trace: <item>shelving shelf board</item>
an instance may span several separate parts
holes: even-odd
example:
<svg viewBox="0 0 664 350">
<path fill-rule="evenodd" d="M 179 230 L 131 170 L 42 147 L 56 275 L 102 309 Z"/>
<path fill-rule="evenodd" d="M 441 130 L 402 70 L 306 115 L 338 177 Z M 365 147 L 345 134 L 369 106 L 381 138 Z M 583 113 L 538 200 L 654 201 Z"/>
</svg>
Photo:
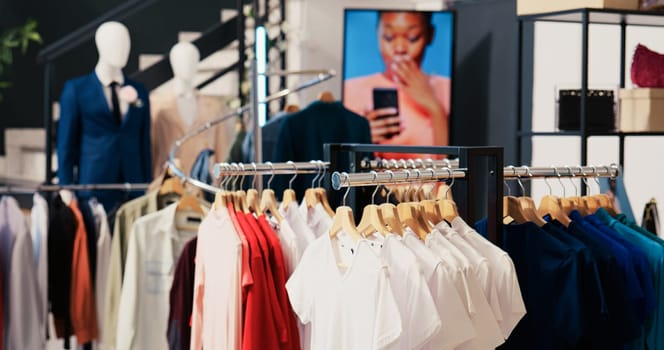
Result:
<svg viewBox="0 0 664 350">
<path fill-rule="evenodd" d="M 596 136 L 621 136 L 625 137 L 636 136 L 664 136 L 664 132 L 655 131 L 633 132 L 607 131 L 590 131 L 585 134 L 589 137 Z M 581 131 L 562 131 L 558 132 L 554 131 L 550 132 L 536 131 L 520 131 L 516 134 L 521 137 L 537 136 L 583 136 Z"/>
<path fill-rule="evenodd" d="M 584 15 L 587 11 L 589 24 L 609 24 L 618 25 L 623 23 L 627 25 L 638 26 L 664 26 L 664 12 L 609 9 L 581 8 L 569 10 L 529 15 L 518 16 L 519 21 L 530 22 L 543 21 L 556 22 L 582 23 Z"/>
</svg>

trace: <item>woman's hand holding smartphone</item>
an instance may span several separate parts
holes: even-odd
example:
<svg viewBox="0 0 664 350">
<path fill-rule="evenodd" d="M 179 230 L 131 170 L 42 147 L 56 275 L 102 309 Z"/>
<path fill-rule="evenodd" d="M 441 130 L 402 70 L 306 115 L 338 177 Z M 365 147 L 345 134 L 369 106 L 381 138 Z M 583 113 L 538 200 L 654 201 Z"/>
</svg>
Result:
<svg viewBox="0 0 664 350">
<path fill-rule="evenodd" d="M 365 114 L 370 124 L 372 143 L 380 143 L 393 137 L 400 133 L 400 125 L 397 90 L 393 88 L 373 88 L 373 110 L 369 111 Z"/>
</svg>

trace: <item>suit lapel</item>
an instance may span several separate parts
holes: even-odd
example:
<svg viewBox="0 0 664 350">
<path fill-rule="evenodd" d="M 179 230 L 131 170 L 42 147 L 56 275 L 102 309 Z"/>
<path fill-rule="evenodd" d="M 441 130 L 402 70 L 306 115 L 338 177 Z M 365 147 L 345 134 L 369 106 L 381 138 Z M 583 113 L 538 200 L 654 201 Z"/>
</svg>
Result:
<svg viewBox="0 0 664 350">
<path fill-rule="evenodd" d="M 104 106 L 103 110 L 107 113 L 109 117 L 113 117 L 113 115 L 105 95 L 102 84 L 94 71 L 92 74 L 92 82 L 94 86 L 95 95 L 97 100 L 100 104 Z"/>
</svg>

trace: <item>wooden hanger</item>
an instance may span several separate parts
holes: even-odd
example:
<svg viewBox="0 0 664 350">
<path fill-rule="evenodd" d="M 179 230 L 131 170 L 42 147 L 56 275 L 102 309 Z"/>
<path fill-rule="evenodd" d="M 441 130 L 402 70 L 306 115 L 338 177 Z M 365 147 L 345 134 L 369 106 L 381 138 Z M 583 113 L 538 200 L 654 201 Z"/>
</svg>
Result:
<svg viewBox="0 0 664 350">
<path fill-rule="evenodd" d="M 185 194 L 179 200 L 176 208 L 176 212 L 193 212 L 201 215 L 201 216 L 205 214 L 197 198 L 189 194 Z"/>
<path fill-rule="evenodd" d="M 289 184 L 288 189 L 284 190 L 282 197 L 282 203 L 281 207 L 284 212 L 289 208 L 291 203 L 297 203 L 296 193 L 292 188 L 292 184 L 297 176 L 297 172 L 298 170 L 296 165 L 291 161 L 286 162 L 292 165 L 295 171 L 293 177 L 289 180 Z"/>
<path fill-rule="evenodd" d="M 305 190 L 304 199 L 305 205 L 309 208 L 314 208 L 317 204 L 321 203 L 320 197 L 317 193 L 315 188 L 316 180 L 321 176 L 320 171 L 320 166 L 316 161 L 312 161 L 317 168 L 317 173 L 313 180 L 312 179 L 311 187 Z"/>
<path fill-rule="evenodd" d="M 320 166 L 322 170 L 322 174 L 318 181 L 318 185 L 315 191 L 318 197 L 321 204 L 330 217 L 334 216 L 334 211 L 331 206 L 328 200 L 327 194 L 325 188 L 321 186 L 322 181 L 325 177 L 326 173 L 326 165 L 321 161 L 316 161 Z"/>
<path fill-rule="evenodd" d="M 282 222 L 283 218 L 278 209 L 278 207 L 275 192 L 270 187 L 272 181 L 275 175 L 274 173 L 274 169 L 271 162 L 266 162 L 272 169 L 272 173 L 267 183 L 267 188 L 263 190 L 261 194 L 261 198 L 259 207 L 261 212 L 265 213 L 269 211 L 279 224 Z"/>
<path fill-rule="evenodd" d="M 350 189 L 350 187 L 348 187 L 343 197 L 343 205 L 338 207 L 333 218 L 332 226 L 329 232 L 330 238 L 335 238 L 339 232 L 343 230 L 355 242 L 362 240 L 362 236 L 357 229 L 354 220 L 352 209 L 346 205 L 346 199 Z M 347 180 L 349 177 L 347 173 L 343 172 L 341 175 L 346 176 Z"/>
<path fill-rule="evenodd" d="M 260 201 L 258 192 L 255 188 L 256 184 L 256 178 L 259 176 L 256 170 L 256 163 L 252 162 L 252 164 L 254 171 L 252 186 L 252 188 L 248 189 L 246 195 L 246 199 L 247 209 L 251 212 L 256 213 L 256 215 L 261 215 L 262 211 L 260 207 Z"/>
<path fill-rule="evenodd" d="M 319 101 L 324 102 L 331 103 L 336 101 L 336 100 L 333 93 L 329 91 L 324 91 L 320 93 L 319 92 L 318 99 Z"/>
<path fill-rule="evenodd" d="M 289 114 L 298 112 L 300 110 L 300 106 L 296 104 L 287 104 L 284 108 L 284 112 L 288 113 Z"/>
<path fill-rule="evenodd" d="M 550 195 L 545 195 L 541 200 L 540 204 L 537 210 L 538 218 L 548 214 L 553 218 L 559 221 L 567 228 L 571 222 L 571 220 L 562 207 L 560 199 L 554 196 Z"/>
<path fill-rule="evenodd" d="M 442 217 L 446 221 L 451 223 L 455 218 L 459 216 L 458 209 L 454 201 L 450 195 L 451 190 L 453 187 L 455 180 L 451 168 L 447 167 L 445 169 L 448 171 L 449 175 L 452 180 L 449 186 L 445 186 L 445 191 L 441 193 L 443 198 L 439 197 L 438 207 Z"/>
<path fill-rule="evenodd" d="M 383 219 L 381 212 L 378 206 L 374 204 L 375 202 L 375 196 L 378 189 L 377 185 L 372 195 L 372 204 L 366 205 L 363 211 L 361 219 L 357 227 L 358 231 L 365 237 L 374 233 L 377 232 L 384 236 L 387 235 L 388 232 L 386 228 L 386 224 Z M 370 171 L 374 177 L 374 183 L 378 173 L 374 171 Z"/>
<path fill-rule="evenodd" d="M 532 222 L 539 226 L 543 226 L 547 222 L 536 212 L 537 208 L 532 198 L 525 196 L 525 187 L 524 187 L 520 176 L 517 176 L 517 181 L 521 189 L 522 193 L 521 197 L 515 198 L 520 208 L 518 212 L 522 213 L 529 222 Z M 515 175 L 516 173 L 514 166 L 510 166 L 510 167 Z M 529 168 L 526 172 L 530 173 Z M 507 204 L 512 205 L 512 202 Z"/>
<path fill-rule="evenodd" d="M 402 223 L 398 213 L 397 206 L 391 203 L 390 202 L 390 196 L 393 191 L 389 190 L 386 196 L 386 202 L 378 206 L 383 219 L 383 221 L 386 225 L 389 232 L 393 233 L 398 234 L 402 237 L 404 232 Z M 393 177 L 393 172 L 388 170 L 391 176 L 390 181 Z"/>
<path fill-rule="evenodd" d="M 523 224 L 530 221 L 527 216 L 520 204 L 518 198 L 513 196 L 503 196 L 503 224 L 509 224 L 513 220 L 519 224 Z"/>
</svg>

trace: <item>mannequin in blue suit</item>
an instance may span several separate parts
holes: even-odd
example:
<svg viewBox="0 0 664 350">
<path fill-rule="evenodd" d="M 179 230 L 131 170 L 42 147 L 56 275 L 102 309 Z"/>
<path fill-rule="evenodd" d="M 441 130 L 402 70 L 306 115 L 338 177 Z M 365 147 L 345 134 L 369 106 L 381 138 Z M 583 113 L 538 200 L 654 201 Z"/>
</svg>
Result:
<svg viewBox="0 0 664 350">
<path fill-rule="evenodd" d="M 99 55 L 99 62 L 92 73 L 66 81 L 60 100 L 61 108 L 57 139 L 58 169 L 59 184 L 139 183 L 146 183 L 151 181 L 150 125 L 149 95 L 145 87 L 138 83 L 125 78 L 122 71 L 128 60 L 130 45 L 129 32 L 125 26 L 117 22 L 106 22 L 100 26 L 96 33 L 95 39 Z M 142 193 L 132 192 L 101 190 L 99 191 L 82 191 L 77 194 L 82 200 L 94 196 L 102 203 L 107 211 L 112 212 L 124 201 Z M 111 96 L 115 88 L 116 100 Z"/>
</svg>

